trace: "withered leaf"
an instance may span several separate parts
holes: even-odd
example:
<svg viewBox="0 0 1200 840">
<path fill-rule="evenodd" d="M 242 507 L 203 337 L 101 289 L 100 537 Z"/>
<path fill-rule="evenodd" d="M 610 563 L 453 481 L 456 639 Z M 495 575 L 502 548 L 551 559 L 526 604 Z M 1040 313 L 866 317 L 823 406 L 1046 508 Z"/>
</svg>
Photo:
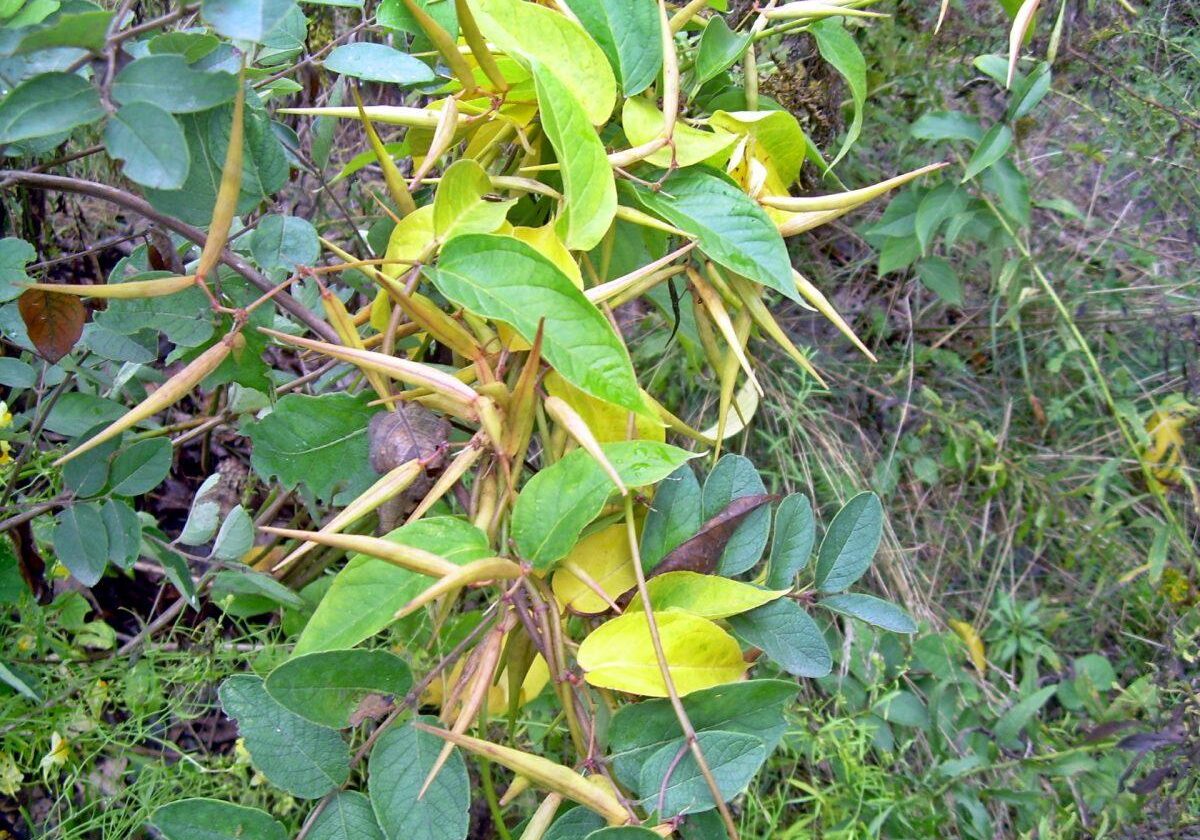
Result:
<svg viewBox="0 0 1200 840">
<path fill-rule="evenodd" d="M 426 468 L 438 466 L 435 462 L 440 459 L 450 432 L 450 424 L 446 419 L 416 403 L 400 403 L 395 410 L 377 413 L 370 420 L 368 434 L 370 464 L 375 471 L 382 474 L 410 460 L 419 459 L 425 462 Z"/>
<path fill-rule="evenodd" d="M 86 311 L 82 301 L 76 296 L 31 289 L 24 292 L 18 299 L 18 308 L 31 340 L 40 355 L 50 363 L 56 363 L 68 353 L 81 337 L 86 317 Z"/>
<path fill-rule="evenodd" d="M 774 501 L 777 497 L 771 494 L 755 494 L 735 499 L 725 508 L 706 522 L 695 535 L 672 550 L 650 573 L 650 577 L 673 571 L 691 571 L 703 574 L 714 574 L 722 553 L 737 527 L 748 515 L 761 506 Z"/>
<path fill-rule="evenodd" d="M 348 724 L 351 728 L 356 727 L 367 720 L 378 720 L 390 712 L 395 706 L 393 699 L 377 693 L 372 693 L 364 696 L 348 719 Z"/>
</svg>

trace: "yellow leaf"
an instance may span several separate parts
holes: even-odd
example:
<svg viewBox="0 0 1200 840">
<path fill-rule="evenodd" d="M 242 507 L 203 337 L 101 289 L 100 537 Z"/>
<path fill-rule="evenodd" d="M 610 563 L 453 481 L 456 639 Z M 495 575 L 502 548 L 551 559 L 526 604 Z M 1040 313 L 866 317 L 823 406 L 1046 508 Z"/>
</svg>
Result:
<svg viewBox="0 0 1200 840">
<path fill-rule="evenodd" d="M 737 136 L 722 130 L 706 131 L 695 128 L 682 122 L 676 122 L 672 138 L 675 146 L 675 161 L 677 166 L 684 167 L 703 162 L 719 167 L 723 165 L 737 140 Z M 661 135 L 665 128 L 665 115 L 644 97 L 637 96 L 626 99 L 622 111 L 622 127 L 631 145 L 638 146 L 654 140 Z M 671 164 L 671 149 L 664 148 L 648 156 L 646 160 L 653 165 L 665 167 Z"/>
<path fill-rule="evenodd" d="M 757 111 L 729 112 L 717 110 L 708 121 L 712 127 L 749 139 L 744 149 L 746 157 L 760 160 L 779 179 L 778 190 L 786 195 L 787 188 L 798 176 L 804 160 L 806 141 L 804 133 L 795 117 L 787 111 Z"/>
<path fill-rule="evenodd" d="M 656 576 L 646 583 L 655 611 L 678 609 L 703 618 L 719 619 L 745 612 L 787 595 L 788 589 L 769 590 L 717 575 L 709 575 L 688 571 L 675 571 Z M 630 603 L 630 612 L 642 609 L 640 598 Z"/>
<path fill-rule="evenodd" d="M 590 684 L 638 695 L 664 697 L 667 693 L 644 612 L 630 612 L 609 621 L 584 639 L 577 652 L 577 661 Z M 668 610 L 654 614 L 671 677 L 680 695 L 740 679 L 747 668 L 737 641 L 712 621 L 678 610 Z"/>
<path fill-rule="evenodd" d="M 605 612 L 609 607 L 609 601 L 614 601 L 637 584 L 626 525 L 619 523 L 600 530 L 581 540 L 559 564 L 552 578 L 552 589 L 561 604 L 575 613 L 592 614 Z M 576 573 L 580 571 L 608 596 L 607 602 Z"/>
<path fill-rule="evenodd" d="M 432 252 L 435 240 L 434 221 L 434 204 L 428 204 L 421 207 L 405 217 L 392 229 L 385 255 L 385 260 L 408 261 L 419 261 L 425 258 Z M 383 265 L 382 271 L 388 276 L 394 278 L 409 270 L 409 265 L 398 262 Z"/>
<path fill-rule="evenodd" d="M 541 227 L 516 227 L 511 231 L 514 237 L 532 246 L 542 255 L 556 265 L 579 289 L 583 290 L 583 281 L 579 267 L 555 231 L 555 224 L 552 222 Z"/>
<path fill-rule="evenodd" d="M 626 409 L 598 399 L 577 389 L 553 370 L 545 376 L 543 383 L 547 393 L 562 400 L 580 416 L 600 443 L 628 440 L 628 419 L 631 413 Z M 665 430 L 662 425 L 642 416 L 636 416 L 635 438 L 660 442 L 665 441 Z"/>
<path fill-rule="evenodd" d="M 447 168 L 439 182 L 433 205 L 433 229 L 439 240 L 444 242 L 456 235 L 467 233 L 491 233 L 501 225 L 508 210 L 515 203 L 516 199 L 499 202 L 488 201 L 484 198 L 492 189 L 491 181 L 483 167 L 473 160 L 460 159 Z"/>
<path fill-rule="evenodd" d="M 984 644 L 981 638 L 975 629 L 970 623 L 955 619 L 950 619 L 948 623 L 952 630 L 962 639 L 966 646 L 972 662 L 978 673 L 982 676 L 986 673 L 987 663 Z"/>
<path fill-rule="evenodd" d="M 1183 430 L 1196 414 L 1196 408 L 1180 399 L 1153 412 L 1146 419 L 1144 427 L 1151 441 L 1142 454 L 1143 460 L 1157 481 L 1167 484 L 1178 483 L 1181 475 L 1180 468 L 1184 446 Z"/>
</svg>

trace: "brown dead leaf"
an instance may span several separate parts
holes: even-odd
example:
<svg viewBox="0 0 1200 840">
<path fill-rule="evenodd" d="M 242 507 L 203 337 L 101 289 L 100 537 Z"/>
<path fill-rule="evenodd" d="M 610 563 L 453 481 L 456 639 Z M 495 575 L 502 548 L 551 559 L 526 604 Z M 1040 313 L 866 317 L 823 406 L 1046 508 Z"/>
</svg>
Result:
<svg viewBox="0 0 1200 840">
<path fill-rule="evenodd" d="M 31 289 L 24 292 L 18 299 L 18 308 L 32 342 L 40 355 L 50 363 L 56 363 L 68 353 L 80 338 L 86 318 L 86 309 L 78 297 L 39 290 Z"/>
<path fill-rule="evenodd" d="M 774 500 L 776 496 L 769 494 L 756 494 L 733 499 L 727 507 L 705 523 L 695 535 L 671 551 L 650 573 L 650 577 L 674 571 L 691 571 L 703 574 L 711 574 L 715 572 L 718 560 L 737 527 L 752 512 L 761 506 Z"/>
</svg>

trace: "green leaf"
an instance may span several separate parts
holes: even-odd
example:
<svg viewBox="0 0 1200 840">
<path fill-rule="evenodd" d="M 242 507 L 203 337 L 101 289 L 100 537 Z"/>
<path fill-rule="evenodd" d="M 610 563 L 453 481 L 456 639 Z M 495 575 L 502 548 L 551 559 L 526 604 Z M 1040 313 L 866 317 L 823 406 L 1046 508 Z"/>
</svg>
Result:
<svg viewBox="0 0 1200 840">
<path fill-rule="evenodd" d="M 212 799 L 190 798 L 169 803 L 156 809 L 149 821 L 168 840 L 286 840 L 287 834 L 283 826 L 261 810 Z"/>
<path fill-rule="evenodd" d="M 36 384 L 38 375 L 31 365 L 19 359 L 10 357 L 1 357 L 0 362 L 0 385 L 15 389 L 23 389 L 32 387 Z"/>
<path fill-rule="evenodd" d="M 516 201 L 488 201 L 484 197 L 493 190 L 488 173 L 473 159 L 464 158 L 454 162 L 444 171 L 434 199 L 433 218 L 433 231 L 443 243 L 455 236 L 471 233 L 491 233 L 503 225 L 507 212 Z"/>
<path fill-rule="evenodd" d="M 317 231 L 308 220 L 294 216 L 272 215 L 263 218 L 250 236 L 251 257 L 265 271 L 279 274 L 281 279 L 289 275 L 301 266 L 313 266 L 321 255 Z"/>
<path fill-rule="evenodd" d="M 376 558 L 355 554 L 338 574 L 301 634 L 293 653 L 295 657 L 311 652 L 350 648 L 392 624 L 394 613 L 431 584 L 431 579 Z M 392 531 L 384 539 L 431 552 L 460 565 L 493 555 L 485 534 L 466 521 L 456 517 L 443 516 L 422 519 Z"/>
<path fill-rule="evenodd" d="M 377 9 L 377 20 L 379 24 L 390 29 L 402 31 L 425 38 L 423 31 L 406 7 L 404 0 L 382 0 Z M 415 0 L 415 4 L 426 12 L 445 30 L 453 37 L 457 37 L 459 31 L 456 4 L 453 0 Z"/>
<path fill-rule="evenodd" d="M 52 537 L 56 557 L 83 586 L 90 587 L 97 583 L 102 576 L 108 561 L 107 532 L 98 507 L 93 504 L 82 504 L 76 503 L 60 511 Z"/>
<path fill-rule="evenodd" d="M 918 626 L 905 611 L 896 605 L 870 595 L 862 594 L 840 594 L 826 597 L 818 601 L 820 605 L 837 613 L 857 618 L 870 624 L 894 632 L 908 634 L 915 634 Z"/>
<path fill-rule="evenodd" d="M 735 635 L 746 643 L 759 648 L 772 660 L 789 673 L 803 677 L 823 677 L 832 670 L 832 659 L 828 646 L 818 625 L 800 606 L 790 599 L 779 599 L 755 610 L 729 618 L 730 626 Z"/>
<path fill-rule="evenodd" d="M 242 505 L 238 504 L 230 510 L 217 534 L 211 555 L 217 559 L 229 562 L 238 561 L 253 547 L 255 529 L 253 521 Z"/>
<path fill-rule="evenodd" d="M 939 185 L 921 198 L 914 217 L 914 231 L 923 254 L 925 253 L 932 238 L 942 224 L 948 219 L 959 214 L 967 208 L 969 197 L 966 191 L 955 184 L 947 182 Z"/>
<path fill-rule="evenodd" d="M 923 285 L 937 296 L 943 302 L 953 306 L 961 306 L 963 302 L 963 284 L 951 264 L 945 259 L 938 257 L 927 257 L 917 262 L 915 267 L 918 277 Z"/>
<path fill-rule="evenodd" d="M 323 61 L 325 68 L 332 72 L 365 80 L 407 86 L 422 84 L 434 81 L 435 75 L 428 65 L 416 58 L 383 44 L 362 42 L 339 45 Z"/>
<path fill-rule="evenodd" d="M 359 791 L 341 791 L 328 801 L 326 806 L 313 822 L 306 836 L 311 840 L 386 840 L 378 824 L 369 799 Z"/>
<path fill-rule="evenodd" d="M 766 494 L 766 488 L 753 463 L 743 456 L 735 454 L 723 455 L 704 483 L 702 506 L 702 520 L 706 522 L 719 514 L 734 500 L 748 496 Z M 769 505 L 762 505 L 747 515 L 734 531 L 726 544 L 717 566 L 718 574 L 730 577 L 742 573 L 755 565 L 761 557 L 769 537 L 771 517 Z"/>
<path fill-rule="evenodd" d="M 468 832 L 471 788 L 465 763 L 458 750 L 454 750 L 423 796 L 418 795 L 445 742 L 435 735 L 417 729 L 409 723 L 403 726 L 393 725 L 377 741 L 371 752 L 368 769 L 368 790 L 378 822 L 388 840 L 463 840 Z M 436 724 L 436 718 L 417 718 L 422 722 Z"/>
<path fill-rule="evenodd" d="M 210 33 L 190 31 L 163 32 L 149 39 L 147 47 L 150 54 L 180 54 L 188 64 L 196 62 L 213 52 L 220 45 L 220 40 Z"/>
<path fill-rule="evenodd" d="M 764 743 L 768 753 L 777 746 L 787 729 L 783 708 L 795 698 L 798 688 L 794 682 L 759 679 L 732 683 L 694 692 L 681 699 L 696 732 L 719 730 L 755 735 Z M 651 756 L 665 748 L 681 746 L 685 742 L 674 710 L 668 699 L 655 699 L 622 706 L 613 718 L 609 733 L 613 768 L 618 780 L 634 789 L 641 796 L 649 796 L 655 791 L 641 788 L 641 768 Z"/>
<path fill-rule="evenodd" d="M 579 24 L 557 11 L 523 0 L 468 0 L 468 4 L 483 35 L 507 54 L 529 65 L 535 62 L 553 70 L 558 80 L 570 91 L 592 125 L 603 125 L 612 113 L 616 99 L 616 84 L 612 69 L 603 51 Z"/>
<path fill-rule="evenodd" d="M 648 809 L 666 815 L 695 813 L 715 808 L 711 793 L 691 751 L 685 743 L 666 745 L 648 758 L 642 769 L 639 788 L 643 791 L 653 791 L 644 797 L 642 804 Z M 724 801 L 729 801 L 744 789 L 765 761 L 767 750 L 762 740 L 753 734 L 712 730 L 698 733 L 698 743 Z"/>
<path fill-rule="evenodd" d="M 720 619 L 756 608 L 785 594 L 784 590 L 767 590 L 719 575 L 705 574 L 689 571 L 672 571 L 652 578 L 647 584 L 647 590 L 654 610 L 679 609 L 708 619 Z M 641 606 L 639 600 L 629 605 L 628 611 L 637 611 Z"/>
<path fill-rule="evenodd" d="M 1040 62 L 1031 73 L 1024 77 L 1014 85 L 1006 118 L 1010 122 L 1015 122 L 1025 117 L 1037 106 L 1050 90 L 1052 78 L 1050 64 L 1046 62 Z"/>
<path fill-rule="evenodd" d="M 701 488 L 692 468 L 685 464 L 677 469 L 657 486 L 641 535 L 640 552 L 643 569 L 648 572 L 654 569 L 670 552 L 699 531 L 703 521 L 701 517 Z"/>
<path fill-rule="evenodd" d="M 107 329 L 126 336 L 135 336 L 148 328 L 161 333 L 172 343 L 186 347 L 195 347 L 209 340 L 213 332 L 213 317 L 207 299 L 201 289 L 190 287 L 168 297 L 110 300 L 105 310 L 94 313 L 95 322 Z M 169 272 L 149 272 L 128 278 L 115 271 L 108 282 L 150 279 L 169 276 Z"/>
<path fill-rule="evenodd" d="M 295 6 L 294 0 L 203 0 L 201 7 L 201 16 L 214 30 L 228 38 L 258 43 L 264 39 Z"/>
<path fill-rule="evenodd" d="M 189 511 L 188 517 L 178 538 L 178 542 L 190 546 L 199 546 L 209 541 L 215 534 L 219 525 L 220 503 L 218 488 L 222 477 L 220 473 L 214 473 L 205 480 L 197 491 Z"/>
<path fill-rule="evenodd" d="M 652 840 L 661 836 L 645 826 L 609 826 L 587 834 L 585 840 Z"/>
<path fill-rule="evenodd" d="M 137 442 L 120 452 L 113 462 L 110 475 L 113 494 L 130 497 L 143 495 L 159 485 L 166 477 L 170 469 L 173 457 L 173 449 L 169 439 L 158 437 Z"/>
<path fill-rule="evenodd" d="M 125 106 L 137 102 L 149 103 L 171 113 L 191 113 L 203 111 L 232 100 L 237 92 L 237 77 L 227 72 L 207 72 L 192 68 L 181 54 L 166 53 L 140 58 L 126 65 L 114 78 L 112 91 L 113 97 Z"/>
<path fill-rule="evenodd" d="M 974 143 L 978 142 L 984 133 L 978 119 L 956 111 L 938 111 L 924 114 L 910 127 L 910 133 L 914 138 L 929 140 L 964 140 Z"/>
<path fill-rule="evenodd" d="M 98 93 L 91 83 L 78 75 L 55 71 L 36 76 L 16 86 L 0 104 L 0 145 L 52 135 L 94 122 L 105 114 Z"/>
<path fill-rule="evenodd" d="M 700 249 L 711 259 L 734 272 L 778 291 L 793 300 L 799 299 L 786 246 L 777 229 L 759 205 L 723 173 L 701 166 L 673 171 L 657 192 L 644 185 L 622 181 L 620 188 L 633 196 L 648 210 L 697 238 Z M 652 171 L 643 177 L 648 181 L 656 181 L 663 173 Z"/>
<path fill-rule="evenodd" d="M 794 585 L 796 575 L 808 565 L 815 540 L 815 521 L 810 500 L 804 494 L 792 494 L 783 499 L 776 511 L 766 585 L 771 589 L 789 588 Z"/>
<path fill-rule="evenodd" d="M 402 696 L 412 687 L 412 674 L 405 660 L 385 650 L 352 650 L 319 652 L 292 658 L 275 668 L 266 679 L 265 688 L 279 704 L 312 722 L 335 729 L 350 726 L 353 713 L 367 694 Z"/>
<path fill-rule="evenodd" d="M 281 607 L 302 608 L 306 604 L 296 593 L 267 574 L 247 570 L 242 571 L 224 570 L 216 574 L 210 592 L 211 600 L 227 613 L 239 617 L 248 617 L 276 611 Z"/>
<path fill-rule="evenodd" d="M 534 341 L 540 323 L 544 322 L 542 353 L 547 362 L 570 383 L 593 396 L 648 416 L 653 416 L 642 398 L 628 353 L 608 320 L 552 262 L 516 238 L 479 234 L 458 236 L 443 247 L 436 269 L 427 267 L 424 272 L 447 298 L 481 316 L 506 322 L 528 341 Z"/>
<path fill-rule="evenodd" d="M 568 0 L 567 4 L 603 51 L 620 81 L 624 96 L 632 96 L 644 90 L 654 81 L 662 67 L 661 32 L 659 19 L 653 4 L 632 0 Z"/>
<path fill-rule="evenodd" d="M 191 157 L 187 182 L 180 190 L 146 189 L 146 197 L 157 210 L 195 225 L 207 226 L 211 220 L 231 127 L 231 106 L 225 105 L 197 113 L 184 114 L 180 117 Z M 236 209 L 239 214 L 247 212 L 267 198 L 286 183 L 289 170 L 282 146 L 266 113 L 248 108 L 245 119 L 243 168 L 241 188 Z M 159 306 L 164 299 L 158 297 L 149 302 Z"/>
<path fill-rule="evenodd" d="M 1000 206 L 1005 214 L 1022 226 L 1028 226 L 1030 222 L 1031 209 L 1028 180 L 1016 167 L 1011 160 L 1002 159 L 983 172 L 981 182 L 984 188 L 998 198 Z"/>
<path fill-rule="evenodd" d="M 730 30 L 724 19 L 718 15 L 714 15 L 709 20 L 701 36 L 695 62 L 696 87 L 714 78 L 742 58 L 751 41 L 751 33 L 736 33 Z"/>
<path fill-rule="evenodd" d="M 218 692 L 222 708 L 228 716 L 236 719 L 238 729 L 255 767 L 275 785 L 299 798 L 310 799 L 322 796 L 348 780 L 350 753 L 348 745 L 334 730 L 315 725 L 284 708 L 267 693 L 260 678 L 249 674 L 239 674 L 227 678 L 221 685 Z"/>
<path fill-rule="evenodd" d="M 599 514 L 608 498 L 616 489 L 608 475 L 586 451 L 578 448 L 537 474 L 525 484 L 515 503 L 512 520 L 512 536 L 520 556 L 540 571 L 548 570 L 571 550 L 585 526 Z M 640 487 L 658 483 L 683 464 L 692 454 L 667 444 L 645 441 L 626 441 L 602 445 L 602 450 L 627 487 Z"/>
<path fill-rule="evenodd" d="M 961 181 L 965 182 L 975 177 L 990 167 L 1002 158 L 1007 153 L 1013 142 L 1014 138 L 1012 130 L 1005 123 L 997 123 L 984 135 L 968 163 Z"/>
<path fill-rule="evenodd" d="M 886 237 L 880 250 L 878 265 L 878 272 L 881 277 L 893 272 L 906 268 L 918 259 L 921 254 L 920 244 L 913 235 L 903 237 Z"/>
<path fill-rule="evenodd" d="M 1037 714 L 1058 689 L 1056 683 L 1044 687 L 1016 703 L 1003 714 L 992 729 L 997 742 L 1007 747 L 1016 747 L 1020 733 Z"/>
<path fill-rule="evenodd" d="M 597 814 L 582 806 L 576 806 L 562 813 L 551 825 L 542 840 L 577 840 L 581 837 L 585 837 L 605 827 L 605 820 Z"/>
<path fill-rule="evenodd" d="M 69 437 L 76 437 L 102 424 L 106 425 L 124 414 L 126 409 L 118 402 L 90 394 L 70 390 L 58 400 L 48 414 L 44 426 L 49 431 Z"/>
<path fill-rule="evenodd" d="M 564 188 L 565 208 L 558 224 L 567 247 L 573 250 L 589 250 L 599 243 L 611 226 L 617 207 L 615 180 L 603 145 L 582 107 L 554 71 L 534 60 L 532 66 L 541 122 L 560 165 Z"/>
<path fill-rule="evenodd" d="M 21 285 L 30 281 L 24 267 L 37 258 L 35 249 L 25 240 L 13 237 L 0 238 L 0 302 L 12 300 L 22 293 Z"/>
<path fill-rule="evenodd" d="M 929 712 L 923 701 L 910 691 L 899 691 L 893 693 L 881 700 L 872 707 L 872 711 L 877 714 L 889 723 L 916 728 L 927 729 L 930 723 Z"/>
<path fill-rule="evenodd" d="M 266 481 L 276 478 L 289 489 L 303 482 L 318 500 L 330 500 L 340 491 L 351 497 L 369 486 L 379 477 L 369 465 L 366 432 L 369 419 L 377 410 L 368 406 L 369 395 L 330 394 L 318 396 L 288 394 L 280 399 L 271 413 L 260 420 L 245 420 L 241 430 L 252 440 L 251 466 Z"/>
<path fill-rule="evenodd" d="M 860 578 L 870 565 L 882 537 L 883 509 L 878 497 L 874 493 L 866 492 L 853 497 L 842 508 L 831 523 L 819 549 L 815 578 L 818 589 L 823 592 L 841 592 Z"/>
<path fill-rule="evenodd" d="M 73 47 L 87 50 L 93 53 L 100 53 L 104 47 L 108 28 L 114 12 L 98 9 L 90 9 L 85 11 L 63 12 L 42 25 L 23 34 L 16 46 L 11 50 L 11 54 L 25 54 L 43 50 L 66 47 Z"/>
<path fill-rule="evenodd" d="M 647 162 L 656 166 L 665 167 L 671 164 L 673 153 L 676 167 L 685 168 L 702 162 L 715 167 L 723 166 L 739 139 L 738 135 L 722 130 L 704 130 L 693 127 L 685 122 L 677 122 L 672 137 L 674 148 L 662 148 L 646 158 Z M 654 104 L 644 97 L 634 96 L 626 99 L 622 109 L 621 126 L 631 146 L 642 145 L 660 137 L 665 129 L 665 116 Z"/>
<path fill-rule="evenodd" d="M 867 90 L 866 63 L 857 45 L 839 20 L 835 18 L 826 18 L 812 25 L 809 30 L 816 40 L 820 54 L 845 80 L 850 90 L 854 110 L 852 120 L 840 150 L 829 166 L 834 165 L 844 157 L 861 132 Z"/>
<path fill-rule="evenodd" d="M 100 509 L 107 539 L 108 561 L 123 569 L 129 569 L 140 554 L 142 526 L 136 512 L 126 502 L 116 499 L 108 499 Z"/>
</svg>

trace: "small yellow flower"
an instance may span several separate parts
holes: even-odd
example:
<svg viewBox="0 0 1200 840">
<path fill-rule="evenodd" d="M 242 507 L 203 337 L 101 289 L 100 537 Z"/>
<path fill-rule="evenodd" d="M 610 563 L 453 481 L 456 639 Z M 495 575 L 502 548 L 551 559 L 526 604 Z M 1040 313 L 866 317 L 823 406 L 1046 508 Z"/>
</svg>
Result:
<svg viewBox="0 0 1200 840">
<path fill-rule="evenodd" d="M 11 445 L 8 440 L 0 440 L 0 466 L 6 465 L 12 462 Z"/>
<path fill-rule="evenodd" d="M 70 743 L 56 731 L 52 733 L 50 749 L 40 761 L 40 768 L 44 777 L 49 775 L 51 770 L 65 765 L 70 755 Z"/>
<path fill-rule="evenodd" d="M 0 429 L 5 428 L 11 424 L 13 419 L 11 412 L 9 411 L 5 401 L 0 401 Z"/>
</svg>

